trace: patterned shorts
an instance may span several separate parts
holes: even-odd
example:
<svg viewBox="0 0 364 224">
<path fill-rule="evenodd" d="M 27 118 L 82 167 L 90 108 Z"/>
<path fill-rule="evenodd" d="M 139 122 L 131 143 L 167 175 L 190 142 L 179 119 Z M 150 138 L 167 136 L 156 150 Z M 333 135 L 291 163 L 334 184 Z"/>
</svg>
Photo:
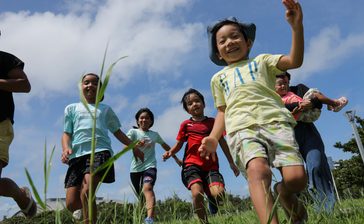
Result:
<svg viewBox="0 0 364 224">
<path fill-rule="evenodd" d="M 289 123 L 283 123 L 275 122 L 262 126 L 256 125 L 228 135 L 228 142 L 232 157 L 239 168 L 246 177 L 246 169 L 249 161 L 255 158 L 266 158 L 271 166 L 276 167 L 281 167 L 295 165 L 303 165 L 303 159 L 298 149 L 298 145 L 296 142 L 293 129 Z"/>
<path fill-rule="evenodd" d="M 86 155 L 71 159 L 68 164 L 70 168 L 68 168 L 65 180 L 65 188 L 81 186 L 83 179 L 85 174 L 90 174 L 90 155 Z M 94 161 L 94 169 L 96 169 L 106 162 L 111 156 L 110 151 L 102 151 L 95 153 Z M 114 165 L 112 165 L 105 178 L 102 182 L 105 183 L 113 183 L 115 180 L 115 176 Z M 98 172 L 96 175 L 101 178 L 105 173 L 107 168 Z"/>
<path fill-rule="evenodd" d="M 139 196 L 143 188 L 143 184 L 148 183 L 149 183 L 153 186 L 154 186 L 157 178 L 157 170 L 155 167 L 151 167 L 144 171 L 138 172 L 131 172 L 130 175 L 131 181 L 135 191 L 137 194 Z"/>
<path fill-rule="evenodd" d="M 181 177 L 182 175 L 182 181 L 186 188 L 190 190 L 191 186 L 195 183 L 200 183 L 203 185 L 204 191 L 208 197 L 210 194 L 210 190 L 208 189 L 212 186 L 216 186 L 217 185 L 223 187 L 225 186 L 223 177 L 219 171 L 217 170 L 203 171 L 200 167 L 193 165 L 185 167 L 182 170 Z"/>
<path fill-rule="evenodd" d="M 8 118 L 7 120 L 1 121 L 0 124 L 0 159 L 3 163 L 7 165 L 9 161 L 9 147 L 14 137 L 13 127 L 11 122 Z"/>
</svg>

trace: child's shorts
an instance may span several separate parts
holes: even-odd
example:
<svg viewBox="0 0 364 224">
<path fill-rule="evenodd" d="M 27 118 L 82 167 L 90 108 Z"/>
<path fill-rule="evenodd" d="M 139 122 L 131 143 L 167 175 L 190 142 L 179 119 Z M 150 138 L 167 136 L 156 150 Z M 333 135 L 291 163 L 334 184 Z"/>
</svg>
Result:
<svg viewBox="0 0 364 224">
<path fill-rule="evenodd" d="M 303 122 L 310 123 L 317 121 L 321 114 L 321 109 L 316 108 L 312 108 L 312 109 L 305 111 L 302 112 L 299 117 L 298 120 Z M 310 99 L 314 98 L 316 93 L 320 93 L 318 89 L 312 88 L 310 88 L 305 94 L 303 97 L 303 99 Z"/>
<path fill-rule="evenodd" d="M 267 124 L 263 126 L 255 125 L 236 132 L 228 136 L 228 142 L 231 154 L 236 164 L 246 177 L 246 169 L 249 161 L 255 158 L 266 158 L 271 166 L 278 167 L 297 165 L 303 165 L 303 159 L 298 149 L 298 145 L 295 138 L 293 129 L 289 123 L 272 122 L 274 123 Z"/>
<path fill-rule="evenodd" d="M 11 121 L 8 119 L 5 120 L 0 122 L 0 159 L 5 165 L 6 166 L 8 164 L 9 160 L 9 148 L 12 141 L 14 137 L 13 127 Z"/>
<path fill-rule="evenodd" d="M 202 183 L 204 190 L 205 194 L 209 196 L 211 195 L 209 187 L 214 186 L 220 186 L 224 188 L 225 186 L 223 177 L 219 172 L 218 170 L 214 170 L 206 171 L 202 170 L 200 167 L 193 165 L 190 166 L 184 167 L 182 170 L 181 177 L 182 175 L 182 181 L 186 188 L 190 190 L 192 185 L 195 183 Z"/>
<path fill-rule="evenodd" d="M 69 161 L 69 167 L 65 179 L 65 188 L 81 186 L 83 179 L 85 174 L 90 174 L 90 155 L 85 155 L 80 157 L 74 158 Z M 94 170 L 96 169 L 106 162 L 111 156 L 109 151 L 96 152 L 94 158 Z M 102 183 L 113 183 L 115 180 L 115 176 L 114 165 L 112 165 Z M 107 167 L 96 174 L 100 179 L 106 173 Z"/>
<path fill-rule="evenodd" d="M 149 183 L 153 186 L 154 186 L 157 178 L 157 169 L 154 167 L 151 168 L 148 168 L 147 170 L 139 172 L 131 172 L 130 175 L 131 181 L 136 193 L 139 195 L 141 192 L 144 183 Z"/>
</svg>

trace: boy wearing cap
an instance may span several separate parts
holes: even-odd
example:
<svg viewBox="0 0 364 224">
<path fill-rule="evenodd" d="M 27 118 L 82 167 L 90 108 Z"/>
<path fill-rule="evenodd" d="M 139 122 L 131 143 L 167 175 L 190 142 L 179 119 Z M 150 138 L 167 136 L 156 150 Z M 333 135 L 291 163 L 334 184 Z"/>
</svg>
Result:
<svg viewBox="0 0 364 224">
<path fill-rule="evenodd" d="M 248 181 L 251 198 L 259 219 L 261 223 L 267 223 L 272 213 L 271 223 L 278 223 L 278 219 L 273 209 L 273 199 L 270 189 L 272 177 L 270 165 L 279 169 L 283 177 L 282 181 L 276 184 L 274 188 L 285 211 L 292 223 L 302 223 L 308 218 L 305 208 L 298 200 L 295 194 L 303 190 L 306 186 L 307 181 L 302 158 L 298 150 L 298 146 L 295 140 L 292 128 L 296 123 L 289 111 L 285 108 L 279 95 L 275 93 L 275 80 L 277 75 L 286 70 L 300 67 L 303 61 L 304 41 L 303 35 L 302 12 L 300 5 L 293 0 L 283 0 L 286 9 L 286 18 L 291 27 L 292 33 L 292 43 L 290 53 L 286 55 L 261 54 L 254 58 L 248 57 L 255 38 L 255 24 L 243 24 L 233 17 L 218 22 L 208 28 L 210 51 L 210 58 L 215 64 L 227 66 L 212 77 L 211 88 L 215 105 L 218 110 L 213 129 L 209 136 L 203 139 L 200 149 L 201 156 L 214 159 L 218 140 L 226 127 L 230 151 L 236 163 L 246 176 Z"/>
</svg>

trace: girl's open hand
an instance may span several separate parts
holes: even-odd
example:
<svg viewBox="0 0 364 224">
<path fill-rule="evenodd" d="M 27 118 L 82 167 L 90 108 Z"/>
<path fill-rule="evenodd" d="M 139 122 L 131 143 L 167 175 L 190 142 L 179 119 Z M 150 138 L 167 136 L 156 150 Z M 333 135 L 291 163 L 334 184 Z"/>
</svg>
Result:
<svg viewBox="0 0 364 224">
<path fill-rule="evenodd" d="M 294 29 L 299 26 L 302 26 L 303 15 L 301 7 L 297 0 L 282 0 L 282 3 L 285 5 L 286 9 L 286 19 L 293 29 Z"/>
</svg>

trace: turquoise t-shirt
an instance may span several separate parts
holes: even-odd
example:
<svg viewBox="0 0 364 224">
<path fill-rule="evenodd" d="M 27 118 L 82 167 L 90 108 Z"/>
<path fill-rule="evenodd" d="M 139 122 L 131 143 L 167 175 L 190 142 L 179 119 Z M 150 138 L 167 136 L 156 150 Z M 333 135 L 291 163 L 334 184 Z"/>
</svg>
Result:
<svg viewBox="0 0 364 224">
<path fill-rule="evenodd" d="M 64 132 L 71 134 L 72 137 L 71 142 L 71 147 L 73 151 L 69 158 L 70 159 L 86 155 L 91 153 L 91 149 L 92 131 L 93 121 L 91 116 L 89 112 L 82 103 L 74 103 L 69 105 L 65 108 L 64 115 Z M 96 130 L 95 134 L 96 138 L 96 143 L 95 152 L 98 152 L 108 150 L 112 155 L 111 141 L 108 135 L 108 131 L 114 133 L 121 128 L 121 125 L 119 119 L 110 107 L 104 104 L 99 104 L 97 111 Z M 93 104 L 88 104 L 90 110 L 94 115 L 95 108 Z"/>
<path fill-rule="evenodd" d="M 150 131 L 143 131 L 139 129 L 130 129 L 127 134 L 128 137 L 133 141 L 138 140 L 142 140 L 144 141 L 144 145 L 138 148 L 144 153 L 144 162 L 142 162 L 138 159 L 137 161 L 134 156 L 132 156 L 132 160 L 130 168 L 130 172 L 141 172 L 146 170 L 150 168 L 156 168 L 157 160 L 156 162 L 155 149 L 155 142 L 161 145 L 165 142 L 163 140 L 157 132 L 149 130 Z"/>
</svg>

